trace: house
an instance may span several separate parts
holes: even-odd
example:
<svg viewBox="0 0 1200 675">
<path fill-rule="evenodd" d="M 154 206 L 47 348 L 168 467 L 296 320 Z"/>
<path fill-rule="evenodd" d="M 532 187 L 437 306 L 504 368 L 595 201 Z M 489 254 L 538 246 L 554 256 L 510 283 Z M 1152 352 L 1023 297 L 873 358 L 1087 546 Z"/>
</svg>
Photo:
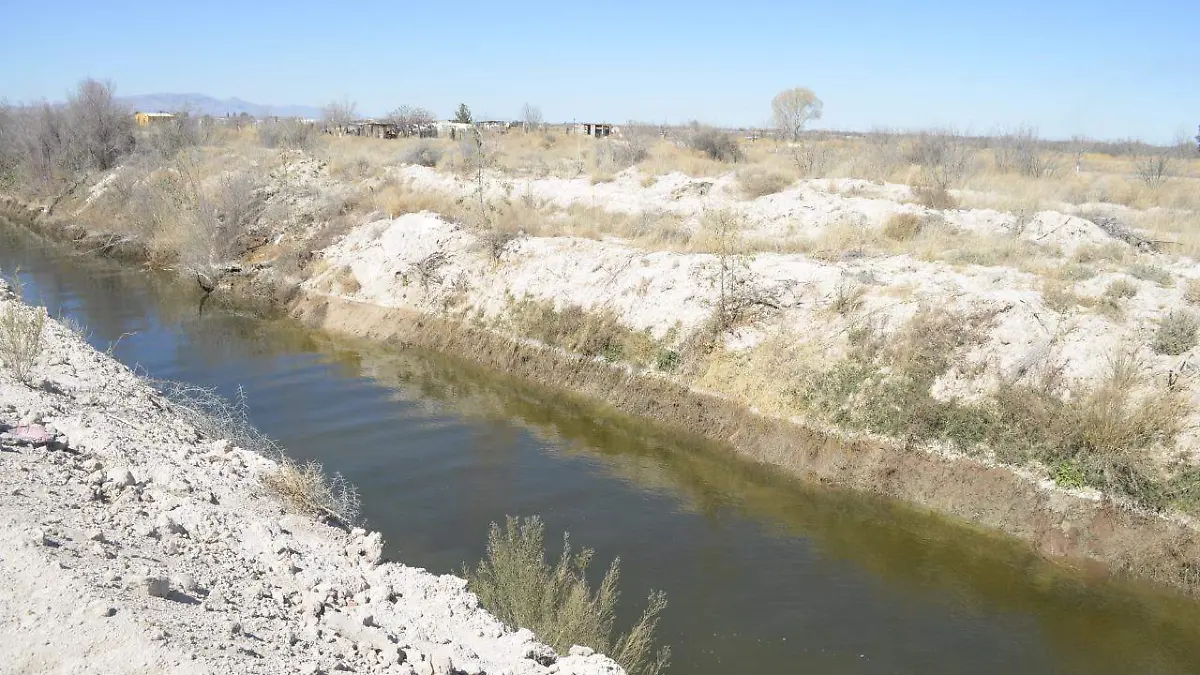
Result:
<svg viewBox="0 0 1200 675">
<path fill-rule="evenodd" d="M 148 127 L 154 124 L 158 124 L 169 121 L 175 118 L 173 113 L 157 112 L 151 113 L 138 111 L 134 113 L 135 124 L 140 127 Z"/>
<path fill-rule="evenodd" d="M 471 124 L 462 123 L 450 121 L 439 121 L 434 124 L 436 131 L 436 137 L 445 138 L 456 139 L 469 137 L 475 127 Z"/>
<path fill-rule="evenodd" d="M 606 137 L 612 135 L 614 131 L 613 125 L 608 123 L 577 123 L 570 129 L 570 133 L 572 133 L 599 138 Z"/>
</svg>

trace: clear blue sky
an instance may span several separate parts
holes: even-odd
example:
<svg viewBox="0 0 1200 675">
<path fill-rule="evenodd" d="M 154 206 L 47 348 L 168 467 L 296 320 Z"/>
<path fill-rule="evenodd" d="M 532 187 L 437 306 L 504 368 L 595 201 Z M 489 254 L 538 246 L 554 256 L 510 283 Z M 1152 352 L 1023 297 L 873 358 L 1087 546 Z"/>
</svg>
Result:
<svg viewBox="0 0 1200 675">
<path fill-rule="evenodd" d="M 758 125 L 769 119 L 769 101 L 778 90 L 799 85 L 811 87 L 826 103 L 826 128 L 855 129 L 945 126 L 981 133 L 1025 123 L 1054 138 L 1080 134 L 1101 138 L 1137 137 L 1166 142 L 1200 125 L 1200 0 L 1009 0 L 1002 2 L 886 2 L 879 0 L 800 2 L 588 2 L 573 0 L 509 2 L 287 2 L 18 2 L 1 0 L 0 5 L 0 97 L 12 102 L 60 98 L 83 76 L 113 79 L 122 94 L 193 92 L 270 104 L 320 104 L 345 97 L 358 102 L 360 112 L 378 115 L 400 104 L 423 105 L 446 117 L 461 100 L 481 117 L 515 118 L 526 100 L 541 107 L 548 121 L 593 119 L 680 122 L 695 119 L 723 125 Z"/>
</svg>

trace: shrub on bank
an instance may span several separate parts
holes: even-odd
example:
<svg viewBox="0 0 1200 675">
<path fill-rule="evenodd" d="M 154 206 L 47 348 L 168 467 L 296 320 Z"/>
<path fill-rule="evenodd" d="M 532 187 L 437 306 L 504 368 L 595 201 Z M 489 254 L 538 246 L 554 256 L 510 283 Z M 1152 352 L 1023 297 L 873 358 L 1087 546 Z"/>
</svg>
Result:
<svg viewBox="0 0 1200 675">
<path fill-rule="evenodd" d="M 14 301 L 9 303 L 0 314 L 0 361 L 10 369 L 17 380 L 23 383 L 29 383 L 34 366 L 43 349 L 43 333 L 46 316 L 44 310 L 39 307 L 26 307 Z"/>
<path fill-rule="evenodd" d="M 597 588 L 589 586 L 586 574 L 594 553 L 588 548 L 573 554 L 568 535 L 564 534 L 563 553 L 554 565 L 547 562 L 544 544 L 544 525 L 538 517 L 520 519 L 509 516 L 503 529 L 494 522 L 490 528 L 486 557 L 473 569 L 463 567 L 469 589 L 478 596 L 482 605 L 510 628 L 524 627 L 533 631 L 540 639 L 563 655 L 574 645 L 589 647 L 610 657 L 632 675 L 656 675 L 668 668 L 670 651 L 667 647 L 655 648 L 655 633 L 660 614 L 666 607 L 665 593 L 653 592 L 649 595 L 647 607 L 638 621 L 626 632 L 617 634 L 615 626 L 619 576 L 619 560 L 614 560 Z"/>
</svg>

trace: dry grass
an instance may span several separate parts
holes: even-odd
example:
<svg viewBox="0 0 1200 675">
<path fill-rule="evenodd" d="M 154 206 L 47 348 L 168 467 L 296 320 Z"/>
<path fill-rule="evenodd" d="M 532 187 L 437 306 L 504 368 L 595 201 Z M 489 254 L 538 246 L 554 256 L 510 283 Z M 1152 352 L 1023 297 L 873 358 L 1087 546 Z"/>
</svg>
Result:
<svg viewBox="0 0 1200 675">
<path fill-rule="evenodd" d="M 889 217 L 885 223 L 882 232 L 885 237 L 898 241 L 906 241 L 911 239 L 921 232 L 923 225 L 923 220 L 920 215 L 912 213 L 896 213 Z"/>
<path fill-rule="evenodd" d="M 658 675 L 669 665 L 670 651 L 668 647 L 655 648 L 655 634 L 659 617 L 666 606 L 665 593 L 651 592 L 643 615 L 627 632 L 617 633 L 615 625 L 619 578 L 619 561 L 615 559 L 594 591 L 587 581 L 587 571 L 594 554 L 589 548 L 573 553 L 568 535 L 564 534 L 563 553 L 553 566 L 546 561 L 543 522 L 538 518 L 520 519 L 508 517 L 504 529 L 493 522 L 489 533 L 486 557 L 473 569 L 463 569 L 469 589 L 478 596 L 482 605 L 512 629 L 527 628 L 562 655 L 575 645 L 586 646 L 610 657 L 632 675 Z"/>
<path fill-rule="evenodd" d="M 1116 300 L 1129 299 L 1135 297 L 1139 290 L 1139 285 L 1124 278 L 1118 278 L 1109 282 L 1104 291 L 1104 297 Z"/>
<path fill-rule="evenodd" d="M 512 329 L 516 334 L 539 341 L 544 344 L 565 349 L 571 352 L 591 357 L 600 357 L 610 362 L 627 362 L 647 367 L 654 366 L 658 361 L 661 348 L 647 331 L 634 331 L 621 323 L 616 313 L 607 308 L 587 310 L 575 304 L 557 309 L 552 301 L 525 298 L 511 303 L 508 316 Z"/>
<path fill-rule="evenodd" d="M 742 170 L 737 172 L 737 182 L 743 196 L 749 200 L 783 191 L 793 184 L 795 180 L 794 176 L 780 171 L 756 167 Z"/>
<path fill-rule="evenodd" d="M 340 474 L 326 475 L 321 464 L 313 461 L 301 464 L 287 457 L 281 457 L 277 470 L 264 476 L 262 480 L 264 486 L 283 501 L 292 511 L 311 516 L 333 519 L 342 525 L 349 526 L 357 523 L 361 504 L 357 489 L 346 481 Z"/>
</svg>

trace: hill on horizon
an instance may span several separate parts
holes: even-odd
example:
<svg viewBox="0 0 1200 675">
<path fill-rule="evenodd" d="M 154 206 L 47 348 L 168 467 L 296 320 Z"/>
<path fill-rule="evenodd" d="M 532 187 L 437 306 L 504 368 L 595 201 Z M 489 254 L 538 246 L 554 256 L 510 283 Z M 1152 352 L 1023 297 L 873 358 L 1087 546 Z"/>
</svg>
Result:
<svg viewBox="0 0 1200 675">
<path fill-rule="evenodd" d="M 118 97 L 119 101 L 139 111 L 152 112 L 169 112 L 186 111 L 192 114 L 218 116 L 246 114 L 256 117 L 278 116 L 285 117 L 319 118 L 322 114 L 318 106 L 294 105 L 273 105 L 252 103 L 236 97 L 221 99 L 202 94 L 192 93 L 154 93 L 150 94 Z"/>
</svg>

